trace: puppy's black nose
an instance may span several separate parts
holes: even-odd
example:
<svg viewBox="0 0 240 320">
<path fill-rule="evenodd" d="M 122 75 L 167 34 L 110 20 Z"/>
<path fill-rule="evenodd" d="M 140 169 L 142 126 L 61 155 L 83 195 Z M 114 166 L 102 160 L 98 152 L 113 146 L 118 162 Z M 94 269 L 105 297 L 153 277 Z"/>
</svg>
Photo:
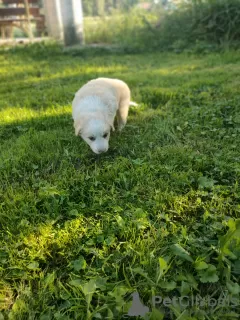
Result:
<svg viewBox="0 0 240 320">
<path fill-rule="evenodd" d="M 103 153 L 107 151 L 107 149 L 98 149 L 97 152 L 98 154 Z"/>
</svg>

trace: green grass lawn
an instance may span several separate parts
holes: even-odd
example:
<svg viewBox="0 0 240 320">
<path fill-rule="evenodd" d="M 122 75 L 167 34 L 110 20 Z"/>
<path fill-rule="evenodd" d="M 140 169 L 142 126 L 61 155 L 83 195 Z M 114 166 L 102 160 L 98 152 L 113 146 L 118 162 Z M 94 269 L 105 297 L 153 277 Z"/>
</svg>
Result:
<svg viewBox="0 0 240 320">
<path fill-rule="evenodd" d="M 79 51 L 64 53 L 60 47 L 37 45 L 0 52 L 0 308 L 0 319 L 112 319 L 135 318 L 126 316 L 132 300 L 131 293 L 138 291 L 142 301 L 151 310 L 144 319 L 237 319 L 240 312 L 240 219 L 240 151 L 240 52 L 232 52 L 200 56 L 183 54 L 152 53 L 135 55 L 100 52 L 97 56 L 92 52 Z M 132 90 L 132 99 L 141 105 L 131 109 L 128 124 L 121 134 L 114 132 L 111 137 L 109 152 L 97 157 L 82 140 L 74 135 L 71 113 L 71 102 L 76 92 L 86 81 L 99 76 L 116 77 L 127 82 Z M 201 304 L 192 302 L 192 298 L 202 297 Z"/>
</svg>

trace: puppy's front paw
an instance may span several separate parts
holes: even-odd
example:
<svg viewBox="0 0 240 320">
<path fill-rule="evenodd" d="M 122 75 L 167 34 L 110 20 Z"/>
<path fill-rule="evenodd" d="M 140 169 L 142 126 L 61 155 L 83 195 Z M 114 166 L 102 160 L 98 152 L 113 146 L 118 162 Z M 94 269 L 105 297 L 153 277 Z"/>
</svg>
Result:
<svg viewBox="0 0 240 320">
<path fill-rule="evenodd" d="M 125 121 L 118 121 L 118 131 L 123 131 L 121 130 L 125 127 L 126 123 Z"/>
<path fill-rule="evenodd" d="M 122 124 L 118 126 L 118 131 L 121 132 L 125 126 L 125 124 Z"/>
</svg>

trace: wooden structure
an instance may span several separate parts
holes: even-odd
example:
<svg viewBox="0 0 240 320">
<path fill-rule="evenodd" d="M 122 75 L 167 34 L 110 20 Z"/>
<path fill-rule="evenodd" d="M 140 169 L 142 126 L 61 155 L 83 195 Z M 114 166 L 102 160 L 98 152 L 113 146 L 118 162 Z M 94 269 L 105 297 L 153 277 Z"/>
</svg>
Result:
<svg viewBox="0 0 240 320">
<path fill-rule="evenodd" d="M 13 37 L 13 28 L 16 27 L 21 29 L 28 34 L 29 38 L 33 38 L 33 35 L 31 26 L 32 22 L 36 24 L 36 30 L 38 35 L 41 35 L 45 30 L 45 20 L 44 16 L 40 12 L 39 4 L 39 0 L 0 0 L 0 2 L 3 6 L 0 7 L 0 29 L 2 38 L 9 37 Z"/>
</svg>

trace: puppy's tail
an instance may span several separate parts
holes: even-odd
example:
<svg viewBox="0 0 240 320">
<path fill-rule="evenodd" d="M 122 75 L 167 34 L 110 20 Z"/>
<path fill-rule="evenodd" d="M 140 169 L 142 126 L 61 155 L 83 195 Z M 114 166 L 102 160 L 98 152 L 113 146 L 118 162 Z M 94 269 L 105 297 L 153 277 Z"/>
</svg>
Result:
<svg viewBox="0 0 240 320">
<path fill-rule="evenodd" d="M 138 105 L 136 102 L 130 101 L 129 105 L 132 106 L 133 106 L 137 107 Z"/>
</svg>

